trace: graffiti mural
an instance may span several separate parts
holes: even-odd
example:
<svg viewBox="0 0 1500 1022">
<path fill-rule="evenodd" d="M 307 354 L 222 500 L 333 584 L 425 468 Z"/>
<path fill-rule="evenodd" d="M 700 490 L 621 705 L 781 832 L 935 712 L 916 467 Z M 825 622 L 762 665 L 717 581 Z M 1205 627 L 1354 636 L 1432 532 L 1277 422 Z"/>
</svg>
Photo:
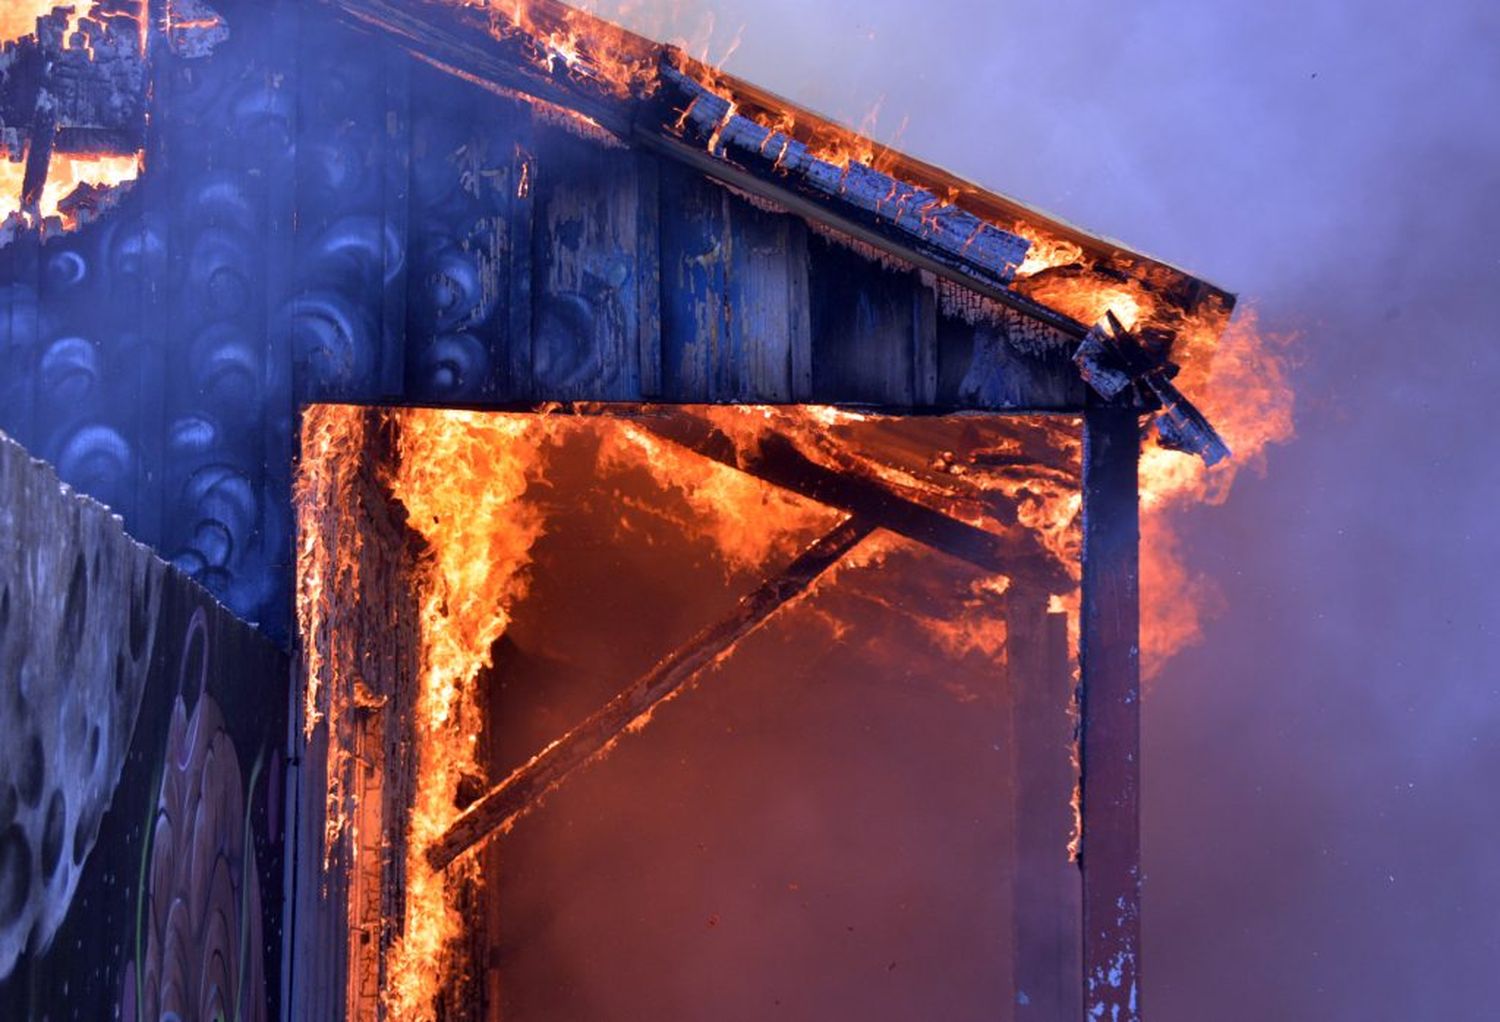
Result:
<svg viewBox="0 0 1500 1022">
<path fill-rule="evenodd" d="M 0 745 L 0 1019 L 237 1019 L 254 1022 L 276 1017 L 279 1001 L 284 761 L 288 667 L 285 655 L 215 601 L 208 592 L 128 538 L 109 509 L 67 491 L 50 470 L 0 435 L 0 727 L 23 740 Z"/>
</svg>

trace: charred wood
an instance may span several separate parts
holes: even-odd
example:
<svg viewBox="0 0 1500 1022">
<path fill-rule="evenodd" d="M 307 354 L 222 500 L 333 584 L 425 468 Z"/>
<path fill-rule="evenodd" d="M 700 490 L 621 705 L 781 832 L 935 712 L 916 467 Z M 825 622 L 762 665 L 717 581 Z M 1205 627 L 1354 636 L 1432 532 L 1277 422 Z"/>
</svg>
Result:
<svg viewBox="0 0 1500 1022">
<path fill-rule="evenodd" d="M 903 240 L 959 271 L 996 285 L 1008 285 L 1030 245 L 1025 239 L 1002 230 L 928 192 L 852 159 L 842 167 L 814 155 L 804 143 L 734 112 L 733 104 L 669 63 L 662 64 L 661 79 L 680 94 L 681 125 L 703 140 L 710 155 L 734 160 L 752 168 L 760 164 L 799 193 L 835 203 L 879 230 L 897 232 Z"/>
<path fill-rule="evenodd" d="M 1160 409 L 1156 423 L 1162 447 L 1200 456 L 1209 467 L 1229 457 L 1232 452 L 1207 419 L 1171 382 L 1177 371 L 1176 365 L 1151 355 L 1130 332 L 1126 331 L 1113 312 L 1109 312 L 1083 339 L 1074 357 L 1083 378 L 1098 395 L 1108 401 L 1114 401 L 1124 396 L 1131 387 L 1137 388 L 1140 400 L 1158 405 Z"/>
<path fill-rule="evenodd" d="M 1140 762 L 1138 421 L 1135 410 L 1096 406 L 1085 417 L 1083 568 L 1080 667 L 1080 768 L 1081 782 L 1084 998 L 1087 1017 L 1140 1022 L 1139 987 L 1141 943 L 1140 902 Z"/>
</svg>

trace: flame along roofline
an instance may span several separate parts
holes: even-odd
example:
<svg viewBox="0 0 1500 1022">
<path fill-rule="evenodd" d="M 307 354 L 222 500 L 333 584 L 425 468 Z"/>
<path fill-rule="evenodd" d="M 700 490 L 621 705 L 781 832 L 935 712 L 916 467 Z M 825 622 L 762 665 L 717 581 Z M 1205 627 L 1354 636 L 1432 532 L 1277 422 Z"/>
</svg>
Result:
<svg viewBox="0 0 1500 1022">
<path fill-rule="evenodd" d="M 1181 284 L 1199 289 L 1204 296 L 1215 295 L 1232 308 L 1237 298 L 1236 294 L 1181 266 L 1133 248 L 1115 238 L 1090 231 L 1062 217 L 992 189 L 897 148 L 879 143 L 829 116 L 738 77 L 720 72 L 711 72 L 742 106 L 748 101 L 763 108 L 785 110 L 799 123 L 833 133 L 847 134 L 864 140 L 878 154 L 881 165 L 889 175 L 940 195 L 951 195 L 953 203 L 991 222 L 1016 221 L 1031 224 L 1060 239 L 1076 244 L 1086 253 L 1113 263 L 1130 262 L 1143 270 L 1161 272 L 1180 279 Z"/>
<path fill-rule="evenodd" d="M 1092 319 L 1026 294 L 1027 280 L 1040 284 L 1057 271 L 1075 271 L 1145 293 L 1164 313 L 1153 324 L 1174 335 L 1173 325 L 1187 318 L 1198 321 L 1198 341 L 1221 334 L 1235 305 L 1236 295 L 1183 269 L 1072 224 L 898 150 L 883 146 L 823 115 L 588 12 L 548 0 L 320 0 L 356 26 L 385 35 L 425 61 L 483 87 L 514 93 L 573 111 L 632 145 L 639 145 L 741 185 L 755 181 L 763 195 L 797 214 L 874 243 L 903 259 L 1082 338 L 1093 325 Z M 1009 272 L 993 282 L 925 257 L 922 246 L 860 232 L 856 206 L 831 193 L 814 206 L 800 199 L 791 183 L 772 166 L 747 166 L 724 158 L 717 137 L 705 147 L 659 129 L 679 118 L 662 118 L 665 69 L 676 69 L 731 103 L 730 109 L 764 125 L 768 121 L 827 160 L 857 150 L 872 154 L 880 172 L 903 185 L 936 195 L 949 206 L 1032 242 L 1032 248 L 1076 253 L 1077 259 L 1049 257 L 1012 287 Z"/>
</svg>

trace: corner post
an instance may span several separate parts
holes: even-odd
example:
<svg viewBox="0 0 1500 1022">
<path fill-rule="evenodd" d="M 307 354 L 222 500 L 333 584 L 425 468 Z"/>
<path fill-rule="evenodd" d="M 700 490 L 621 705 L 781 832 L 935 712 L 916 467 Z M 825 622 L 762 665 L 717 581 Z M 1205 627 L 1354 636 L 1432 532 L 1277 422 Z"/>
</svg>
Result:
<svg viewBox="0 0 1500 1022">
<path fill-rule="evenodd" d="M 1080 745 L 1082 829 L 1081 862 L 1083 894 L 1083 992 L 1086 1018 L 1123 1022 L 1140 1022 L 1140 852 L 1139 781 L 1140 764 L 1138 414 L 1133 408 L 1093 405 L 1084 418 L 1082 618 L 1081 622 Z"/>
</svg>

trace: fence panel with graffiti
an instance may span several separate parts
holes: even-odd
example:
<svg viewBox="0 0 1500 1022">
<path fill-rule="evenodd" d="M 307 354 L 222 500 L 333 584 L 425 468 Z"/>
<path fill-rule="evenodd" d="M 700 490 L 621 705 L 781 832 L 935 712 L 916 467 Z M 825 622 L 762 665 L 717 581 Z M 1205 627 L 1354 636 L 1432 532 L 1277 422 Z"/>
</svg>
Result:
<svg viewBox="0 0 1500 1022">
<path fill-rule="evenodd" d="M 279 1016 L 280 931 L 288 663 L 284 653 L 217 603 L 207 592 L 128 537 L 108 509 L 66 490 L 48 467 L 0 434 L 0 733 L 8 737 L 0 747 L 0 1019 L 217 1019 L 261 1022 Z"/>
</svg>

